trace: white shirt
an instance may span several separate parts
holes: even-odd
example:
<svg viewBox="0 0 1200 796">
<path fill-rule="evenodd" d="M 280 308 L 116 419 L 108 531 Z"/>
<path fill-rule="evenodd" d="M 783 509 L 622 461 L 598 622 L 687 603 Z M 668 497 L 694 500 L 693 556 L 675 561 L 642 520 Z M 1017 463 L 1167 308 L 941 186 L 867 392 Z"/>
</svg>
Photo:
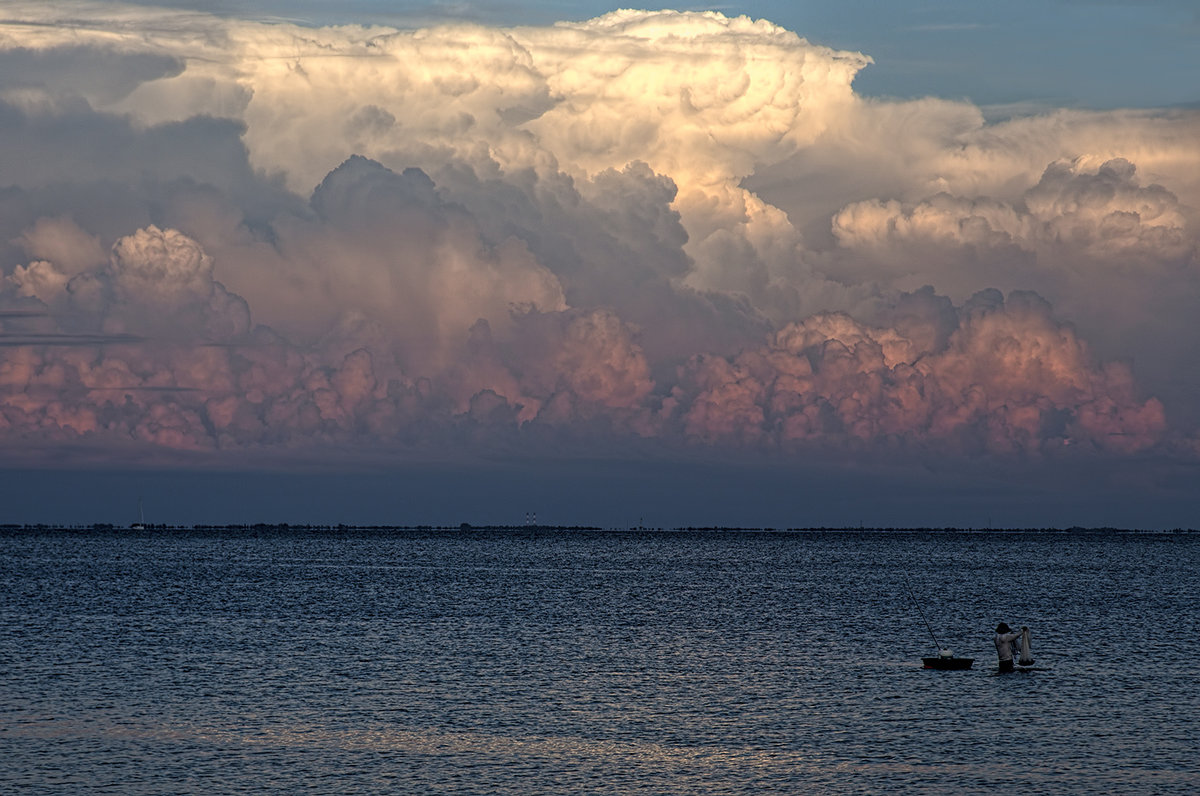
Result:
<svg viewBox="0 0 1200 796">
<path fill-rule="evenodd" d="M 1013 650 L 1012 643 L 1022 636 L 1020 632 L 1012 632 L 1006 634 L 996 633 L 994 641 L 999 657 L 1001 661 L 1013 659 Z"/>
</svg>

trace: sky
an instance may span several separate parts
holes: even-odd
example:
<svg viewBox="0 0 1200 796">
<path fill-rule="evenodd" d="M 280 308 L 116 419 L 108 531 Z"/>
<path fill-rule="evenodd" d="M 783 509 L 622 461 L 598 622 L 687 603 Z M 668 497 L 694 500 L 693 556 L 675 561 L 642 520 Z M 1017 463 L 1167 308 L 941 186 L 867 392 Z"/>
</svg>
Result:
<svg viewBox="0 0 1200 796">
<path fill-rule="evenodd" d="M 1191 3 L 764 3 L 624 11 L 596 3 L 16 2 L 0 8 L 0 522 L 132 522 L 141 499 L 150 523 L 521 524 L 682 526 L 1195 527 L 1200 439 L 1200 365 L 1193 356 L 1200 294 L 1200 14 Z"/>
</svg>

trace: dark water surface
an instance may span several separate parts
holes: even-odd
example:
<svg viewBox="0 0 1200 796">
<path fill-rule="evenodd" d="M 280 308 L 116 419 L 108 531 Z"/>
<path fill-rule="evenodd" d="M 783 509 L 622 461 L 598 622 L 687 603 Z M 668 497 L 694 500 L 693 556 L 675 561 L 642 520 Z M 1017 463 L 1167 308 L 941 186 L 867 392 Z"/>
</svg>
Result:
<svg viewBox="0 0 1200 796">
<path fill-rule="evenodd" d="M 0 534 L 0 786 L 5 793 L 395 792 L 436 794 L 913 792 L 1190 793 L 1200 791 L 1200 534 L 934 532 L 689 533 L 586 532 L 134 533 L 13 531 Z M 1031 626 L 1038 671 L 997 676 L 991 630 L 999 620 Z M 905 590 L 911 583 L 942 643 L 978 660 L 970 672 L 938 672 L 919 668 L 934 645 Z"/>
</svg>

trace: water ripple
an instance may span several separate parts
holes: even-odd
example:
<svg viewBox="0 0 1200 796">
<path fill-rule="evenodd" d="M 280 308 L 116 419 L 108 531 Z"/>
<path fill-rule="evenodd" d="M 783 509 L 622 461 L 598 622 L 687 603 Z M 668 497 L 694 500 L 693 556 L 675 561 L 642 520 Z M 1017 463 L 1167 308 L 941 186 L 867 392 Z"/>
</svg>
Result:
<svg viewBox="0 0 1200 796">
<path fill-rule="evenodd" d="M 672 534 L 282 534 L 269 537 L 189 533 L 157 537 L 44 532 L 0 535 L 0 792 L 133 794 L 222 792 L 623 793 L 967 792 L 1005 786 L 1041 793 L 1191 793 L 1200 781 L 1200 685 L 1194 672 L 1200 617 L 1200 538 L 1194 535 L 874 533 Z M 1038 671 L 996 677 L 989 630 L 1000 619 L 1033 626 Z M 943 642 L 978 661 L 970 672 L 932 672 L 918 666 L 934 644 L 906 592 L 912 586 Z"/>
</svg>

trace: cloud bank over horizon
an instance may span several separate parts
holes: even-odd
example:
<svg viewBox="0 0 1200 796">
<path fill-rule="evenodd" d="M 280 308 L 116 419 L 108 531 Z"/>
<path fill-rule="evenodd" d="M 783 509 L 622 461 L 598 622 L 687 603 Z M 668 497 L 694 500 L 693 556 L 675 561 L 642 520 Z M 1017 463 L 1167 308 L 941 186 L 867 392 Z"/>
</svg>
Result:
<svg viewBox="0 0 1200 796">
<path fill-rule="evenodd" d="M 464 24 L 408 31 L 358 26 L 312 28 L 110 3 L 12 3 L 0 9 L 0 432 L 12 456 L 76 462 L 127 456 L 222 463 L 253 452 L 285 462 L 305 451 L 337 451 L 331 462 L 370 456 L 644 454 L 647 449 L 805 456 L 898 454 L 1014 457 L 1196 455 L 1200 369 L 1191 353 L 1200 283 L 1200 110 L 1060 111 L 990 123 L 968 102 L 862 99 L 852 87 L 869 56 L 821 47 L 767 21 L 709 13 L 618 11 L 586 22 L 503 29 Z"/>
</svg>

